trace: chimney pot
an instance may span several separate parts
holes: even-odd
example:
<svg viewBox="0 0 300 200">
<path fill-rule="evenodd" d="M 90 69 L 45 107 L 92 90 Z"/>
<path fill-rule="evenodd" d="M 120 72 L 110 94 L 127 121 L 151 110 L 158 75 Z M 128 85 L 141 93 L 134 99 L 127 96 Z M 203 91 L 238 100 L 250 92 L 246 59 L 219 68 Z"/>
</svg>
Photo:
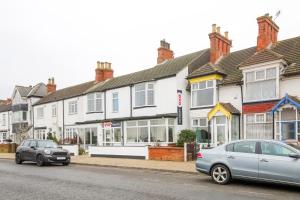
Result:
<svg viewBox="0 0 300 200">
<path fill-rule="evenodd" d="M 229 34 L 227 30 L 225 33 L 224 31 L 224 35 L 227 40 L 228 38 L 228 34 Z"/>
<path fill-rule="evenodd" d="M 217 29 L 217 33 L 220 33 L 220 26 L 218 26 Z"/>
<path fill-rule="evenodd" d="M 159 64 L 165 61 L 166 60 L 170 60 L 174 58 L 174 54 L 172 50 L 170 48 L 170 44 L 163 39 L 163 40 L 160 41 L 160 48 L 159 46 L 158 51 L 157 64 Z"/>
<path fill-rule="evenodd" d="M 216 24 L 212 24 L 212 33 L 216 32 Z"/>
</svg>

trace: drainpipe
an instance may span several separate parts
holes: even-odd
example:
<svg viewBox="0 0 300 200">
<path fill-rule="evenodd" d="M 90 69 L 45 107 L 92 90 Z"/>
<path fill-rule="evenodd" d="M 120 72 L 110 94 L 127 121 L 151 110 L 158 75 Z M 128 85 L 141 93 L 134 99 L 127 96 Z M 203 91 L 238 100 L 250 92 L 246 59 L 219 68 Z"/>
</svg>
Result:
<svg viewBox="0 0 300 200">
<path fill-rule="evenodd" d="M 239 120 L 240 133 L 239 134 L 240 136 L 239 136 L 241 140 L 241 133 L 242 134 L 241 130 L 245 131 L 244 130 L 244 126 L 243 128 L 244 122 L 243 113 L 243 109 L 241 112 L 240 118 L 241 117 Z M 243 107 L 243 86 L 244 85 L 240 84 L 241 94 L 241 103 Z M 245 133 L 243 133 L 244 139 L 245 137 Z"/>
<path fill-rule="evenodd" d="M 32 106 L 32 126 L 33 136 L 33 140 L 34 138 L 34 106 Z"/>
<path fill-rule="evenodd" d="M 64 115 L 65 112 L 64 99 L 62 100 L 63 106 L 63 126 L 62 139 L 62 144 L 64 144 L 64 138 L 65 126 L 65 122 L 64 117 L 65 119 L 65 113 Z"/>
<path fill-rule="evenodd" d="M 132 96 L 132 91 L 133 85 L 130 85 L 130 117 L 132 117 L 132 110 L 133 110 L 132 106 L 133 102 L 132 104 L 133 101 Z"/>
<path fill-rule="evenodd" d="M 106 91 L 104 91 L 104 120 L 106 120 Z"/>
<path fill-rule="evenodd" d="M 272 112 L 272 116 L 273 120 L 272 118 L 273 127 L 272 125 L 273 136 L 273 140 L 275 140 L 275 126 L 274 128 L 275 124 L 274 112 Z"/>
</svg>

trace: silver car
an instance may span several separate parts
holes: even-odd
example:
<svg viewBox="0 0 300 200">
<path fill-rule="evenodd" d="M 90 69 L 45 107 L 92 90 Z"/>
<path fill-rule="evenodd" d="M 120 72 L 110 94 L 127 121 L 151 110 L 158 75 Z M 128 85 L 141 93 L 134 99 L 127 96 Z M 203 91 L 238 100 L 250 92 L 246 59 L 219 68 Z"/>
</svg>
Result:
<svg viewBox="0 0 300 200">
<path fill-rule="evenodd" d="M 268 140 L 241 140 L 222 145 L 212 149 L 202 150 L 197 154 L 196 169 L 197 171 L 211 176 L 214 182 L 221 184 L 227 184 L 233 179 L 248 179 L 271 182 L 291 184 L 300 186 L 300 151 L 298 146 L 291 146 L 278 141 Z"/>
</svg>

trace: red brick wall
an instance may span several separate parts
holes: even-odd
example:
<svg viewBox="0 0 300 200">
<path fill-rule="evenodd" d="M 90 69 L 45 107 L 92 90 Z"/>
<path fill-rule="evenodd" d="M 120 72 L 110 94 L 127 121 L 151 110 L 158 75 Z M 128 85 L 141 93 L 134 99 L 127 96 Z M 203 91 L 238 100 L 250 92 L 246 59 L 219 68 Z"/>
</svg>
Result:
<svg viewBox="0 0 300 200">
<path fill-rule="evenodd" d="M 243 114 L 254 113 L 263 113 L 271 111 L 273 107 L 277 104 L 277 100 L 276 102 L 266 102 L 262 103 L 248 104 L 242 106 L 243 112 Z"/>
<path fill-rule="evenodd" d="M 184 161 L 184 148 L 178 147 L 149 147 L 149 159 L 152 160 L 156 160 L 173 161 Z"/>
</svg>

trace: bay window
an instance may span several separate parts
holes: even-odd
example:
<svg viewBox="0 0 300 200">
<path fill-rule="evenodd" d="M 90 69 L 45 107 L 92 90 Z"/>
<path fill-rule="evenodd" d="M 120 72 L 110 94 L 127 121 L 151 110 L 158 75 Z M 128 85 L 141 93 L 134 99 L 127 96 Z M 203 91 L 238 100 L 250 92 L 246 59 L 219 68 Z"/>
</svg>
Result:
<svg viewBox="0 0 300 200">
<path fill-rule="evenodd" d="M 168 119 L 163 118 L 159 119 L 144 120 L 134 121 L 130 121 L 126 122 L 126 126 L 127 134 L 126 139 L 127 143 L 140 143 L 161 142 L 174 142 L 174 126 L 175 120 L 173 119 Z"/>
<path fill-rule="evenodd" d="M 207 80 L 209 81 L 204 81 L 197 83 L 193 83 L 191 86 L 191 87 L 192 93 L 191 91 L 192 99 L 192 107 L 193 107 L 212 106 L 214 103 L 214 84 L 213 80 Z"/>
<path fill-rule="evenodd" d="M 247 72 L 245 74 L 245 100 L 247 101 L 251 101 L 268 100 L 277 98 L 276 89 L 277 75 L 277 71 L 276 67 L 272 67 L 274 68 L 268 68 L 266 69 Z"/>
<path fill-rule="evenodd" d="M 103 100 L 102 93 L 91 93 L 93 94 L 88 94 L 87 97 L 87 112 L 103 112 L 103 108 L 102 103 Z"/>
<path fill-rule="evenodd" d="M 245 115 L 246 121 L 246 138 L 249 139 L 272 139 L 273 137 L 273 118 L 272 113 L 257 113 L 253 114 L 249 114 Z"/>
<path fill-rule="evenodd" d="M 143 83 L 135 85 L 135 105 L 136 107 L 145 106 L 150 106 L 154 105 L 154 84 L 152 83 Z"/>
</svg>

